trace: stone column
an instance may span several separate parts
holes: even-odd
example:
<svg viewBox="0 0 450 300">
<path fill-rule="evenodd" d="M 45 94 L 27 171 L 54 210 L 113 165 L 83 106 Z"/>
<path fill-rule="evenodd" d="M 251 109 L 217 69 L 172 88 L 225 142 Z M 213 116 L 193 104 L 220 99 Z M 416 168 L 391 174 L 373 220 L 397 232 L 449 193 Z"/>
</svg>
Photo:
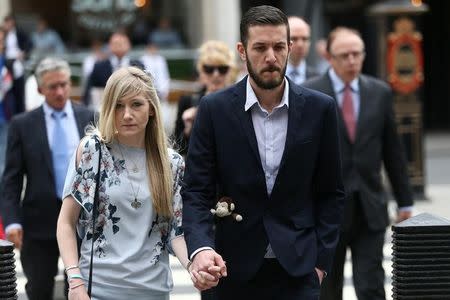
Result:
<svg viewBox="0 0 450 300">
<path fill-rule="evenodd" d="M 239 24 L 241 16 L 240 7 L 240 0 L 215 1 L 205 0 L 192 0 L 188 6 L 187 18 L 188 34 L 192 43 L 192 47 L 195 48 L 199 46 L 204 41 L 212 39 L 221 40 L 225 42 L 234 49 L 237 41 L 239 40 Z"/>
<path fill-rule="evenodd" d="M 0 23 L 2 23 L 5 16 L 11 13 L 11 7 L 10 0 L 0 0 Z"/>
</svg>

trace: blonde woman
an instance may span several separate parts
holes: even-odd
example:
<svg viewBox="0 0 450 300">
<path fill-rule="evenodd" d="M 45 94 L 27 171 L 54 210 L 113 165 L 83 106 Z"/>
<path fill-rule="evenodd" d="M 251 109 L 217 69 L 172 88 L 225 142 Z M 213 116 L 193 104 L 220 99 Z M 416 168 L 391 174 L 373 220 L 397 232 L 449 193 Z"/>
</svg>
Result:
<svg viewBox="0 0 450 300">
<path fill-rule="evenodd" d="M 57 231 L 58 243 L 69 281 L 69 299 L 88 299 L 87 288 L 92 241 L 94 237 L 93 254 L 92 299 L 169 299 L 169 293 L 173 285 L 169 264 L 168 252 L 173 251 L 186 269 L 188 262 L 186 247 L 181 227 L 182 204 L 179 192 L 185 164 L 180 155 L 168 148 L 161 118 L 159 101 L 149 76 L 138 68 L 129 67 L 117 70 L 109 79 L 106 85 L 98 125 L 81 141 L 66 178 L 62 205 Z M 96 185 L 99 185 L 99 200 L 94 236 L 92 232 L 92 210 Z M 203 281 L 195 285 L 201 289 L 205 278 L 211 280 L 210 286 L 217 284 L 216 278 L 206 274 L 190 274 Z M 76 242 L 76 230 L 82 240 L 79 260 Z M 99 160 L 99 148 L 101 152 L 99 183 L 95 181 Z"/>
<path fill-rule="evenodd" d="M 196 66 L 197 71 L 199 75 L 199 81 L 203 87 L 201 91 L 192 95 L 186 96 L 181 98 L 178 105 L 178 111 L 175 128 L 175 138 L 178 144 L 181 154 L 185 155 L 187 152 L 187 148 L 192 125 L 196 115 L 197 107 L 198 102 L 202 96 L 217 91 L 226 87 L 235 81 L 236 75 L 235 56 L 233 52 L 226 43 L 216 40 L 211 40 L 203 43 L 199 49 L 199 54 Z"/>
</svg>

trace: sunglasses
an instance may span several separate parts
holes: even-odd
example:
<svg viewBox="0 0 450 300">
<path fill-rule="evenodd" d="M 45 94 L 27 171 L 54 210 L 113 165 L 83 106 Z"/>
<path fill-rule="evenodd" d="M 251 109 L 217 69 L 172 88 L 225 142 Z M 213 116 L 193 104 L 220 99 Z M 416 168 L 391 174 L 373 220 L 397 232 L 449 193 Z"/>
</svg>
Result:
<svg viewBox="0 0 450 300">
<path fill-rule="evenodd" d="M 223 75 L 227 74 L 230 68 L 229 66 L 225 65 L 216 66 L 210 65 L 204 65 L 203 64 L 202 69 L 206 74 L 210 75 L 214 73 L 216 69 L 221 75 Z"/>
</svg>

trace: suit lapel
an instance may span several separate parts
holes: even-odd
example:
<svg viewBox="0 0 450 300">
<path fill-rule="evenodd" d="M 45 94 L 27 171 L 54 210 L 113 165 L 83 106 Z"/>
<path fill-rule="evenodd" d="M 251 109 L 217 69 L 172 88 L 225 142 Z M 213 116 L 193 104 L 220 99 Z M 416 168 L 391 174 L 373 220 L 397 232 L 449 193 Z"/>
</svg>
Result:
<svg viewBox="0 0 450 300">
<path fill-rule="evenodd" d="M 337 96 L 334 91 L 332 83 L 328 73 L 324 76 L 324 89 L 322 92 L 333 97 L 335 99 L 337 108 L 338 108 L 338 121 L 340 133 L 341 137 L 345 137 L 346 141 L 349 143 L 351 143 L 345 123 L 343 117 L 341 108 L 338 103 L 337 100 Z M 358 129 L 358 125 L 357 123 L 357 127 Z"/>
<path fill-rule="evenodd" d="M 367 85 L 363 76 L 360 76 L 359 81 L 360 96 L 360 100 L 359 113 L 357 123 L 356 134 L 355 143 L 360 139 L 360 135 L 365 131 L 361 129 L 365 127 L 365 122 L 368 118 L 367 117 L 370 111 L 370 101 L 367 100 L 370 99 L 369 90 L 368 86 Z"/>
<path fill-rule="evenodd" d="M 289 94 L 288 122 L 287 129 L 286 140 L 284 149 L 280 163 L 279 172 L 285 164 L 291 147 L 294 142 L 299 131 L 303 129 L 299 127 L 302 116 L 302 112 L 305 101 L 304 97 L 301 94 L 300 90 L 289 80 L 289 87 L 290 85 Z M 276 182 L 278 179 L 277 175 Z"/>
<path fill-rule="evenodd" d="M 246 135 L 252 151 L 258 160 L 262 169 L 262 166 L 258 148 L 256 136 L 251 117 L 251 111 L 245 111 L 246 92 L 246 88 L 247 76 L 243 80 L 236 85 L 235 96 L 232 101 L 234 102 L 232 106 L 235 111 L 236 116 L 237 116 Z"/>
<path fill-rule="evenodd" d="M 39 138 L 37 139 L 41 139 L 38 144 L 41 150 L 44 157 L 45 164 L 48 166 L 49 170 L 53 177 L 53 164 L 51 156 L 51 150 L 49 144 L 49 140 L 47 134 L 47 130 L 44 111 L 42 105 L 38 110 L 35 116 L 35 121 L 34 119 L 33 124 L 37 124 L 36 129 L 35 135 Z"/>
<path fill-rule="evenodd" d="M 78 105 L 72 102 L 71 101 L 74 114 L 74 116 L 76 123 L 80 139 L 84 137 L 85 133 L 84 130 L 82 117 L 79 113 Z"/>
</svg>

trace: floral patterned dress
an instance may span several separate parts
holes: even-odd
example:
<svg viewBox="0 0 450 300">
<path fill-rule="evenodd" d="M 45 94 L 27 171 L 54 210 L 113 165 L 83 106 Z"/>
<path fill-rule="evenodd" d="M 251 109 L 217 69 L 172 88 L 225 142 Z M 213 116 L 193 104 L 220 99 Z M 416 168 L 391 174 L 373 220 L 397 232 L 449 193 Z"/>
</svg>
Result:
<svg viewBox="0 0 450 300">
<path fill-rule="evenodd" d="M 74 154 L 66 179 L 63 199 L 70 194 L 81 205 L 82 209 L 77 227 L 78 234 L 82 240 L 79 264 L 83 278 L 87 281 L 88 277 L 92 240 L 94 238 L 94 256 L 92 283 L 92 299 L 125 299 L 129 296 L 133 299 L 169 299 L 169 293 L 173 286 L 168 254 L 171 249 L 169 244 L 173 238 L 182 234 L 181 224 L 182 220 L 182 203 L 180 193 L 180 185 L 184 171 L 184 162 L 181 156 L 171 149 L 169 151 L 174 181 L 173 218 L 165 218 L 157 215 L 153 208 L 148 182 L 148 175 L 145 160 L 145 150 L 121 145 L 116 142 L 107 145 L 99 142 L 96 137 L 89 137 L 82 141 L 82 154 L 79 165 L 75 167 L 76 159 Z M 101 150 L 99 197 L 99 206 L 94 237 L 92 233 L 92 210 L 96 184 L 95 180 L 98 167 L 100 146 Z M 136 198 L 140 205 L 132 205 Z M 132 166 L 138 169 L 133 171 Z"/>
</svg>

